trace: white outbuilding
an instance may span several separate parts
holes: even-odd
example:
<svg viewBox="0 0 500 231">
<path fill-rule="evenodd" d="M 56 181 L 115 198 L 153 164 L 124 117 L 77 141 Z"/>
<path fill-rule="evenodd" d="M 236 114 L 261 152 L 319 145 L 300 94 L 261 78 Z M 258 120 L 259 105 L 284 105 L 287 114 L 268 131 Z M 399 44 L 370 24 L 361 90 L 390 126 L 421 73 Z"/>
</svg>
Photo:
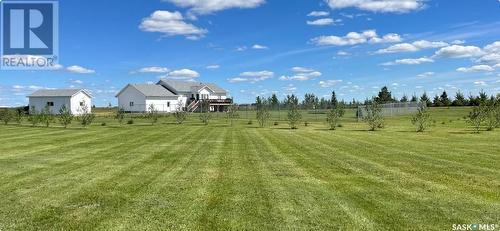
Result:
<svg viewBox="0 0 500 231">
<path fill-rule="evenodd" d="M 91 94 L 87 91 L 83 89 L 58 89 L 54 90 L 42 89 L 44 90 L 39 90 L 28 96 L 29 100 L 29 107 L 31 112 L 33 110 L 39 112 L 43 110 L 48 107 L 52 114 L 59 114 L 59 111 L 64 104 L 70 110 L 73 115 L 79 115 L 83 113 L 84 108 L 86 108 L 88 113 L 92 112 L 91 111 L 92 103 L 92 98 Z"/>
</svg>

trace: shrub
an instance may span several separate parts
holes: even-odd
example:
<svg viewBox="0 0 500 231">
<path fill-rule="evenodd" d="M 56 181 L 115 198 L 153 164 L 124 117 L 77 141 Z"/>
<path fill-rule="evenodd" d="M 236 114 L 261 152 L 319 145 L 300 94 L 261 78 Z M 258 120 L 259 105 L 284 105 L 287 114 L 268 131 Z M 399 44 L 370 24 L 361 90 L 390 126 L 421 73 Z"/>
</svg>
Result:
<svg viewBox="0 0 500 231">
<path fill-rule="evenodd" d="M 267 100 L 263 99 L 260 96 L 256 98 L 256 105 L 257 109 L 256 118 L 260 126 L 261 127 L 265 127 L 267 123 L 267 122 L 271 116 L 270 112 L 268 110 L 268 104 Z"/>
<path fill-rule="evenodd" d="M 337 107 L 330 110 L 327 115 L 327 119 L 326 119 L 330 127 L 330 130 L 335 130 L 337 126 L 338 127 L 340 119 L 344 114 L 344 110 L 341 108 L 337 106 Z"/>
<path fill-rule="evenodd" d="M 413 116 L 411 121 L 414 126 L 416 127 L 416 131 L 419 132 L 423 132 L 431 125 L 430 120 L 431 122 L 431 117 L 425 104 L 421 103 L 419 106 L 417 113 L 414 115 Z"/>
<path fill-rule="evenodd" d="M 103 122 L 102 121 L 101 126 L 107 126 L 107 123 Z"/>
<path fill-rule="evenodd" d="M 134 120 L 133 119 L 129 119 L 127 122 L 127 124 L 131 125 L 134 124 Z"/>
<path fill-rule="evenodd" d="M 49 106 L 48 105 L 38 114 L 39 118 L 39 121 L 47 127 L 49 127 L 51 122 L 53 122 L 54 118 L 54 116 L 51 111 Z"/>
<path fill-rule="evenodd" d="M 82 126 L 85 127 L 86 127 L 92 124 L 92 123 L 95 118 L 95 114 L 92 113 L 89 109 L 88 104 L 87 106 L 85 102 L 83 102 L 79 110 L 80 110 L 81 114 L 79 117 L 81 121 Z"/>
<path fill-rule="evenodd" d="M 123 122 L 125 116 L 125 112 L 123 108 L 119 108 L 116 113 L 115 115 L 115 119 L 118 120 L 119 124 L 121 125 Z"/>
<path fill-rule="evenodd" d="M 248 125 L 252 125 L 253 123 L 252 119 L 251 121 L 250 119 L 247 123 Z"/>
<path fill-rule="evenodd" d="M 274 126 L 278 126 L 279 124 L 276 120 L 274 123 Z"/>
<path fill-rule="evenodd" d="M 188 113 L 188 112 L 184 110 L 182 101 L 179 101 L 177 105 L 176 110 L 173 114 L 176 120 L 177 124 L 183 124 L 186 119 L 187 119 Z"/>
<path fill-rule="evenodd" d="M 33 127 L 37 126 L 40 122 L 40 118 L 37 112 L 35 107 L 34 106 L 30 109 L 29 113 L 28 120 L 32 125 Z"/>
<path fill-rule="evenodd" d="M 208 125 L 210 121 L 211 117 L 210 109 L 210 105 L 208 101 L 203 101 L 201 107 L 201 112 L 199 116 L 199 119 L 206 125 Z"/>
<path fill-rule="evenodd" d="M 500 103 L 490 102 L 486 108 L 485 111 L 485 118 L 486 126 L 488 131 L 492 131 L 500 126 Z"/>
<path fill-rule="evenodd" d="M 287 98 L 288 111 L 287 115 L 287 119 L 291 129 L 296 129 L 298 128 L 297 125 L 302 118 L 302 116 L 298 109 L 298 99 L 296 96 L 292 95 L 291 96 Z M 307 122 L 305 122 L 305 123 L 307 127 Z"/>
<path fill-rule="evenodd" d="M 12 112 L 10 111 L 12 110 L 4 109 L 6 110 L 1 110 L 0 113 L 0 120 L 4 122 L 5 125 L 7 125 L 13 118 L 14 117 Z"/>
<path fill-rule="evenodd" d="M 24 120 L 25 112 L 23 109 L 24 108 L 18 108 L 14 113 L 14 119 L 15 121 L 18 125 L 22 124 L 23 118 Z"/>
<path fill-rule="evenodd" d="M 146 116 L 147 118 L 151 120 L 152 125 L 153 125 L 158 122 L 159 114 L 159 112 L 154 105 L 155 104 L 151 104 L 148 108 L 148 112 Z"/>
<path fill-rule="evenodd" d="M 467 121 L 467 123 L 471 125 L 476 133 L 479 133 L 482 124 L 485 120 L 486 111 L 486 107 L 481 105 L 479 106 L 474 106 L 472 110 L 469 114 Z"/>
<path fill-rule="evenodd" d="M 364 121 L 369 125 L 370 131 L 374 131 L 380 128 L 384 128 L 384 119 L 382 115 L 382 111 L 380 107 L 376 101 L 375 100 L 369 105 L 367 105 L 366 110 L 367 112 Z"/>
<path fill-rule="evenodd" d="M 230 123 L 231 127 L 233 125 L 233 121 L 238 118 L 239 118 L 238 109 L 238 108 L 233 104 L 228 107 L 227 116 L 227 118 Z"/>
<path fill-rule="evenodd" d="M 309 124 L 306 120 L 304 123 L 305 128 L 306 126 L 307 128 Z"/>
<path fill-rule="evenodd" d="M 71 124 L 72 120 L 73 120 L 73 116 L 70 110 L 64 105 L 60 108 L 59 113 L 59 119 L 60 123 L 65 127 L 63 128 L 67 128 L 68 125 Z"/>
</svg>

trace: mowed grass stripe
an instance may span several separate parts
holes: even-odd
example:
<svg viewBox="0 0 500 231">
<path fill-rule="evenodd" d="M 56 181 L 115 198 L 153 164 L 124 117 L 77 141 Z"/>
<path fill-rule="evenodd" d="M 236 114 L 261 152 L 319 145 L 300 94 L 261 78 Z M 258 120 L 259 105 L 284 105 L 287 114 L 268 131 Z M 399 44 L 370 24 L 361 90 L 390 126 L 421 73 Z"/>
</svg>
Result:
<svg viewBox="0 0 500 231">
<path fill-rule="evenodd" d="M 274 161 L 270 162 L 270 168 L 276 171 L 276 180 L 274 184 L 283 185 L 287 197 L 274 199 L 279 200 L 287 200 L 292 206 L 283 212 L 285 217 L 292 215 L 292 219 L 286 219 L 292 223 L 286 225 L 286 229 L 291 229 L 302 226 L 302 228 L 313 227 L 320 230 L 341 228 L 364 229 L 369 229 L 373 227 L 373 223 L 363 215 L 361 211 L 354 208 L 344 202 L 339 194 L 328 186 L 328 182 L 321 178 L 319 178 L 313 173 L 311 174 L 309 166 L 310 162 L 306 164 L 308 157 L 299 152 L 282 141 L 290 141 L 286 135 L 280 136 L 269 136 L 269 131 L 263 129 L 256 131 L 260 140 L 273 149 L 273 153 L 263 153 L 262 156 L 273 156 Z M 322 211 L 330 211 L 328 214 Z"/>
<path fill-rule="evenodd" d="M 62 215 L 68 208 L 59 205 L 66 202 L 59 197 L 66 198 L 77 193 L 83 193 L 78 190 L 86 185 L 94 185 L 96 180 L 100 177 L 107 177 L 109 173 L 114 173 L 112 172 L 91 172 L 94 174 L 105 174 L 98 177 L 94 176 L 91 181 L 85 181 L 85 178 L 81 179 L 76 176 L 83 184 L 78 187 L 65 187 L 58 193 L 52 193 L 48 192 L 41 195 L 41 198 L 26 198 L 21 196 L 20 198 L 31 199 L 39 202 L 33 204 L 43 204 L 38 209 L 34 208 L 29 208 L 30 212 L 33 216 L 30 221 L 41 227 L 45 225 L 51 225 L 56 224 L 58 220 L 62 219 Z M 134 142 L 128 142 L 128 145 L 122 145 L 122 147 L 114 150 L 115 151 L 123 151 L 121 152 L 109 152 L 109 158 L 120 158 L 120 155 L 116 156 L 117 153 L 125 153 L 129 154 L 131 153 L 126 151 L 134 151 L 134 147 L 137 151 L 143 146 L 141 145 L 146 140 L 158 136 L 162 131 L 160 130 L 139 139 L 134 136 Z M 71 170 L 72 166 L 75 167 L 70 163 L 66 166 L 61 166 L 61 171 L 51 175 L 63 174 L 60 176 L 64 177 L 66 171 L 74 171 L 83 176 L 89 172 L 85 171 L 80 171 L 80 169 Z M 96 163 L 93 158 L 88 158 L 88 156 L 97 154 L 93 153 L 88 154 L 80 151 L 80 153 L 85 153 L 86 158 L 82 158 L 89 161 L 88 166 L 91 167 L 95 167 Z M 50 186 L 50 182 L 63 183 L 67 183 L 72 182 L 65 179 L 58 180 L 45 178 L 48 179 L 47 185 L 51 189 L 55 189 Z M 44 216 L 51 215 L 53 220 L 46 220 Z M 119 165 L 119 169 L 126 167 L 128 165 Z M 21 204 L 31 204 L 28 200 Z M 60 215 L 53 217 L 54 213 L 59 213 Z M 89 150 L 86 146 L 82 148 Z M 54 198 L 51 198 L 50 195 L 54 195 Z M 48 201 L 45 203 L 39 203 L 44 201 Z M 111 139 L 107 142 L 110 142 L 114 139 Z M 135 162 L 131 162 L 131 164 L 136 164 Z M 72 209 L 71 205 L 69 209 Z M 60 223 L 64 225 L 64 222 Z"/>
<path fill-rule="evenodd" d="M 463 176 L 472 176 L 476 181 L 481 180 L 474 191 L 476 194 L 469 196 L 474 200 L 478 193 L 482 193 L 485 198 L 495 199 L 495 189 L 491 189 L 491 185 L 500 185 L 498 172 L 487 168 L 480 169 L 475 165 L 440 159 L 432 156 L 433 151 L 424 149 L 425 155 L 411 150 L 419 150 L 418 146 L 403 143 L 401 147 L 393 147 L 389 145 L 380 144 L 379 139 L 369 142 L 370 138 L 362 139 L 347 138 L 346 136 L 335 133 L 330 135 L 336 137 L 336 139 L 329 138 L 328 136 L 323 136 L 316 138 L 319 140 L 325 140 L 325 143 L 335 142 L 339 144 L 339 147 L 343 147 L 358 145 L 361 147 L 366 147 L 364 151 L 358 152 L 364 157 L 377 162 L 385 163 L 388 168 L 396 168 L 408 174 L 412 174 L 425 181 L 430 181 L 442 185 L 447 185 L 451 182 L 457 189 L 464 189 L 463 193 L 467 194 L 471 193 L 466 189 L 472 182 L 464 181 Z M 308 133 L 313 137 L 314 133 Z M 421 169 L 426 169 L 426 171 L 421 171 Z M 462 171 L 455 171 L 458 169 Z"/>
<path fill-rule="evenodd" d="M 385 168 L 383 163 L 380 163 L 380 170 L 389 172 L 396 175 L 387 179 L 390 181 L 398 180 L 396 182 L 406 184 L 398 188 L 398 190 L 403 190 L 404 193 L 416 202 L 434 199 L 434 201 L 442 203 L 444 205 L 438 207 L 432 206 L 428 206 L 429 211 L 422 211 L 422 214 L 435 213 L 437 208 L 446 208 L 455 207 L 458 200 L 463 204 L 469 204 L 474 207 L 480 215 L 480 211 L 487 210 L 486 215 L 492 215 L 499 212 L 499 208 L 498 203 L 493 203 L 482 200 L 474 195 L 469 194 L 466 189 L 457 186 L 457 188 L 452 188 L 448 185 L 441 183 L 433 183 L 425 178 L 419 178 L 418 176 L 402 172 L 405 168 L 394 168 L 388 166 Z M 358 155 L 369 153 L 367 150 L 360 151 L 358 146 L 355 142 L 352 146 L 357 148 L 346 151 L 353 153 L 358 153 Z M 378 154 L 370 148 L 372 155 L 368 155 L 363 158 L 377 157 L 384 156 L 383 152 Z M 335 140 L 340 144 L 335 147 L 346 148 L 350 146 L 341 143 L 345 140 L 345 138 L 341 141 L 338 139 Z M 386 174 L 373 172 L 373 175 L 385 177 Z M 459 214 L 453 220 L 449 220 L 450 222 L 462 219 Z M 456 194 L 458 189 L 464 189 L 463 193 Z M 394 188 L 394 186 L 387 185 L 386 189 Z M 315 137 L 315 139 L 320 139 L 326 137 L 321 135 L 321 138 Z M 370 173 L 365 173 L 364 176 L 370 176 Z M 407 203 L 413 200 L 405 200 L 406 204 Z M 367 161 L 363 159 L 357 159 L 360 161 Z M 427 193 L 423 190 L 430 189 Z M 410 190 L 404 189 L 408 187 L 412 189 Z M 414 208 L 422 209 L 420 206 Z M 441 200 L 436 200 L 437 196 Z M 303 139 L 304 139 L 304 136 L 299 136 Z M 444 213 L 447 211 L 443 211 L 439 213 Z M 325 144 L 326 148 L 329 145 Z M 326 143 L 331 144 L 331 142 Z"/>
<path fill-rule="evenodd" d="M 208 127 L 202 127 L 203 130 L 191 128 L 197 132 L 182 142 L 178 140 L 179 145 L 172 150 L 165 147 L 157 151 L 158 161 L 168 161 L 167 165 L 162 166 L 164 169 L 149 186 L 147 190 L 139 194 L 140 196 L 131 201 L 130 205 L 121 209 L 119 213 L 112 215 L 111 219 L 103 220 L 98 229 L 142 229 L 146 227 L 163 227 L 163 229 L 180 229 L 189 227 L 193 227 L 196 223 L 202 209 L 205 205 L 200 196 L 200 191 L 205 191 L 209 180 L 202 177 L 203 173 L 201 166 L 207 165 L 206 157 L 206 150 L 209 140 L 205 139 L 206 136 L 213 137 L 216 133 Z M 117 227 L 113 227 L 116 221 L 126 221 Z M 165 142 L 168 144 L 174 144 L 177 142 Z M 188 211 L 200 211 L 197 213 L 193 213 Z"/>
</svg>

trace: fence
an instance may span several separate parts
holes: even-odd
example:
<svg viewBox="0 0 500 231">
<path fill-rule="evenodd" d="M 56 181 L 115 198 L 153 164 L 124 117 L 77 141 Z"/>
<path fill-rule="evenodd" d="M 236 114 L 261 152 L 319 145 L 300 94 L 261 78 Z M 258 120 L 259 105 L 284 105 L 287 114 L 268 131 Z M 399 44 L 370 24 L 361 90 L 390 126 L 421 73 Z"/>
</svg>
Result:
<svg viewBox="0 0 500 231">
<path fill-rule="evenodd" d="M 379 106 L 381 109 L 382 116 L 387 117 L 406 115 L 414 113 L 417 111 L 420 104 L 417 102 L 407 102 L 403 103 L 396 103 L 380 104 Z M 367 112 L 367 107 L 368 106 L 364 105 L 363 106 L 359 106 L 356 114 L 359 121 L 360 120 L 361 120 L 366 116 Z"/>
</svg>

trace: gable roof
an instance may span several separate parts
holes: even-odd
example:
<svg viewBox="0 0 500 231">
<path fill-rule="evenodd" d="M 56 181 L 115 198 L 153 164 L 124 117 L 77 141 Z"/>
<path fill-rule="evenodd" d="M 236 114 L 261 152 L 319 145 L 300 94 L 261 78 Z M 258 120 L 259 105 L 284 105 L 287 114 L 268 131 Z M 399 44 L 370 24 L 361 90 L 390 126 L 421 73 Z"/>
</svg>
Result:
<svg viewBox="0 0 500 231">
<path fill-rule="evenodd" d="M 169 87 L 173 89 L 170 89 L 176 92 L 189 92 L 191 91 L 191 87 L 201 85 L 201 83 L 200 82 L 192 81 L 181 81 L 169 79 L 161 79 L 159 82 L 159 84 L 166 86 L 164 87 Z"/>
<path fill-rule="evenodd" d="M 121 91 L 117 94 L 117 96 L 121 94 L 124 90 L 128 88 L 129 86 L 134 88 L 142 94 L 147 97 L 168 97 L 177 96 L 165 88 L 159 85 L 145 84 L 129 84 Z"/>
<path fill-rule="evenodd" d="M 92 98 L 92 95 L 85 90 L 83 89 L 42 89 L 37 91 L 26 97 L 71 97 L 81 92 Z"/>
<path fill-rule="evenodd" d="M 192 90 L 193 89 L 198 91 L 199 90 L 205 87 L 207 87 L 214 92 L 219 94 L 223 94 L 227 93 L 227 91 L 215 84 L 211 83 L 209 83 L 205 84 L 200 82 L 194 81 L 183 81 L 168 79 L 162 79 L 157 83 L 163 85 L 167 87 L 172 89 L 169 89 L 177 93 L 182 92 L 191 92 Z"/>
</svg>

